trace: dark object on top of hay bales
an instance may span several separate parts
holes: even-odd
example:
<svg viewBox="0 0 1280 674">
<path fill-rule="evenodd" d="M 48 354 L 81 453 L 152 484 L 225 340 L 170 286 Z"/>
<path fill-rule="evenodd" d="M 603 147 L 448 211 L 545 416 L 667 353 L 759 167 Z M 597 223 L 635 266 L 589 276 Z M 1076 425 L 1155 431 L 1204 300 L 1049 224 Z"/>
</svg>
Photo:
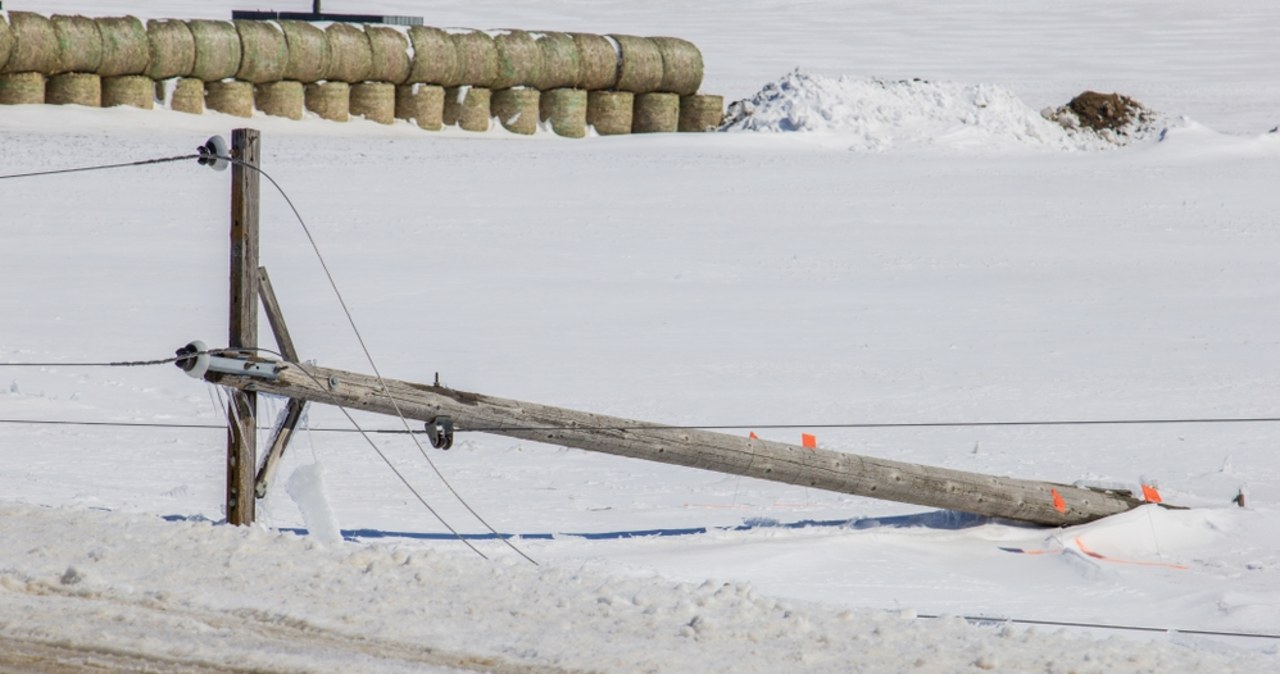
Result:
<svg viewBox="0 0 1280 674">
<path fill-rule="evenodd" d="M 101 36 L 97 25 L 93 19 L 84 16 L 56 15 L 51 18 L 58 43 L 57 73 L 95 73 L 101 63 L 102 51 Z M 79 82 L 71 88 L 81 86 Z"/>
<path fill-rule="evenodd" d="M 604 36 L 585 33 L 571 33 L 579 54 L 579 78 L 574 88 L 590 91 L 612 89 L 618 81 L 619 69 L 619 56 L 614 42 Z"/>
<path fill-rule="evenodd" d="M 349 83 L 359 83 L 368 79 L 372 69 L 372 50 L 368 35 L 363 31 L 349 24 L 341 23 L 333 23 L 326 30 L 330 58 L 325 79 Z"/>
<path fill-rule="evenodd" d="M 4 16 L 0 13 L 0 73 L 6 73 L 5 68 L 12 50 L 13 44 L 13 40 L 12 33 L 7 21 Z"/>
<path fill-rule="evenodd" d="M 572 36 L 567 33 L 544 33 L 535 35 L 535 40 L 541 53 L 542 65 L 539 75 L 532 86 L 544 92 L 555 89 L 576 87 L 581 76 L 581 59 L 578 47 Z"/>
<path fill-rule="evenodd" d="M 285 34 L 271 22 L 236 20 L 234 22 L 241 44 L 241 60 L 235 78 L 255 84 L 261 84 L 282 80 L 288 62 L 289 54 Z"/>
<path fill-rule="evenodd" d="M 658 91 L 687 95 L 696 94 L 703 79 L 704 66 L 701 53 L 695 45 L 683 39 L 667 37 L 652 37 L 651 39 L 657 46 L 661 55 L 663 64 L 663 76 Z"/>
<path fill-rule="evenodd" d="M 536 83 L 542 69 L 542 52 L 532 34 L 522 30 L 506 30 L 497 32 L 494 36 L 494 43 L 497 54 L 497 74 L 491 85 L 492 89 L 499 90 L 520 86 L 530 86 Z"/>
<path fill-rule="evenodd" d="M 460 67 L 459 84 L 468 86 L 489 88 L 497 77 L 498 65 L 497 49 L 491 36 L 481 31 L 454 32 L 450 36 L 455 47 L 457 59 Z M 485 100 L 485 108 L 487 109 L 489 101 Z"/>
<path fill-rule="evenodd" d="M 438 28 L 422 26 L 414 26 L 409 29 L 409 38 L 412 44 L 413 56 L 411 71 L 407 83 L 422 83 L 448 87 L 460 84 L 462 71 L 454 44 L 448 33 Z"/>
<path fill-rule="evenodd" d="M 206 82 L 214 82 L 235 76 L 239 69 L 242 55 L 240 38 L 234 24 L 226 21 L 204 20 L 196 19 L 187 21 L 187 26 L 193 37 L 195 48 L 195 57 L 190 75 Z"/>
<path fill-rule="evenodd" d="M 1148 112 L 1144 106 L 1131 98 L 1114 93 L 1106 94 L 1090 91 L 1086 91 L 1071 100 L 1067 106 L 1077 118 L 1082 126 L 1097 131 L 1110 130 L 1123 133 L 1136 123 L 1143 120 Z"/>
<path fill-rule="evenodd" d="M 97 71 L 100 76 L 111 77 L 126 75 L 140 75 L 146 73 L 150 60 L 150 48 L 146 29 L 141 21 L 136 16 L 99 18 L 95 20 L 100 33 L 102 49 L 101 60 Z"/>
<path fill-rule="evenodd" d="M 29 12 L 15 12 L 9 12 L 9 25 L 13 40 L 13 44 L 5 71 L 11 73 L 35 72 L 46 76 L 57 72 L 59 51 L 57 34 L 51 21 L 43 16 Z"/>
<path fill-rule="evenodd" d="M 147 22 L 147 34 L 149 57 L 149 64 L 146 74 L 153 79 L 162 80 L 174 77 L 186 77 L 192 73 L 195 62 L 195 40 L 187 24 L 180 20 L 154 19 Z"/>
<path fill-rule="evenodd" d="M 618 80 L 616 86 L 618 90 L 636 93 L 650 93 L 658 90 L 663 80 L 663 64 L 662 55 L 656 43 L 647 38 L 623 35 L 609 35 L 618 44 L 620 64 Z"/>
<path fill-rule="evenodd" d="M 370 43 L 372 64 L 372 68 L 368 80 L 394 84 L 402 84 L 408 79 L 412 65 L 408 51 L 409 43 L 404 33 L 397 29 L 383 26 L 365 25 L 365 31 Z"/>
<path fill-rule="evenodd" d="M 285 37 L 288 54 L 288 61 L 283 75 L 284 79 L 306 83 L 312 83 L 324 78 L 329 62 L 329 51 L 327 38 L 324 31 L 310 23 L 302 21 L 285 20 L 279 22 Z"/>
</svg>

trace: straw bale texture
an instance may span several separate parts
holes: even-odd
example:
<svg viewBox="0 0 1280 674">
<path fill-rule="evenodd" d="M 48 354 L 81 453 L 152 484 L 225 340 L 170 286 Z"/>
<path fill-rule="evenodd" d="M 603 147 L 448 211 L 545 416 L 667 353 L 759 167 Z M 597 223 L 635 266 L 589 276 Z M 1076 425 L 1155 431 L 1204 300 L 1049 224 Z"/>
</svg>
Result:
<svg viewBox="0 0 1280 674">
<path fill-rule="evenodd" d="M 584 90 L 568 88 L 560 88 L 541 92 L 539 120 L 549 123 L 553 132 L 561 137 L 580 138 L 586 136 L 586 126 L 588 93 Z"/>
<path fill-rule="evenodd" d="M 576 86 L 581 76 L 581 61 L 579 49 L 572 36 L 567 33 L 544 33 L 535 38 L 541 54 L 542 66 L 538 76 L 532 85 L 542 91 Z"/>
<path fill-rule="evenodd" d="M 286 39 L 282 31 L 271 22 L 259 21 L 236 20 L 234 23 L 241 43 L 241 61 L 235 77 L 240 80 L 258 84 L 278 81 L 283 78 L 289 55 Z"/>
<path fill-rule="evenodd" d="M 461 84 L 462 69 L 454 43 L 449 34 L 437 28 L 421 26 L 414 26 L 409 29 L 409 36 L 412 43 L 414 53 L 412 66 L 408 82 L 433 84 L 447 87 Z"/>
<path fill-rule="evenodd" d="M 195 65 L 195 40 L 187 24 L 181 20 L 154 19 L 147 22 L 147 35 L 149 50 L 149 64 L 146 74 L 153 79 L 160 80 L 191 75 Z"/>
<path fill-rule="evenodd" d="M 647 38 L 624 35 L 609 35 L 619 46 L 620 62 L 618 80 L 615 86 L 619 90 L 637 93 L 647 93 L 656 91 L 663 81 L 663 65 L 661 52 L 653 41 Z"/>
<path fill-rule="evenodd" d="M 9 25 L 13 40 L 13 44 L 5 71 L 12 73 L 36 72 L 45 75 L 55 74 L 58 68 L 59 46 L 57 34 L 51 21 L 43 16 L 34 13 L 13 11 L 9 13 Z"/>
<path fill-rule="evenodd" d="M 13 39 L 12 32 L 4 15 L 0 13 L 0 73 L 6 72 L 6 66 L 13 47 Z"/>
<path fill-rule="evenodd" d="M 587 123 L 594 128 L 599 135 L 615 135 L 631 133 L 633 116 L 634 94 L 629 92 L 593 91 L 588 94 Z"/>
<path fill-rule="evenodd" d="M 283 75 L 283 79 L 309 83 L 315 82 L 324 78 L 329 65 L 329 50 L 326 32 L 310 23 L 301 21 L 286 20 L 280 22 L 285 38 L 288 52 L 288 58 Z"/>
<path fill-rule="evenodd" d="M 330 58 L 325 79 L 350 83 L 358 83 L 367 80 L 372 70 L 372 53 L 369 39 L 365 32 L 349 24 L 341 23 L 333 23 L 326 30 Z"/>
<path fill-rule="evenodd" d="M 101 107 L 128 106 L 149 110 L 154 108 L 155 88 L 154 81 L 144 75 L 122 75 L 110 77 L 103 77 L 101 81 Z"/>
<path fill-rule="evenodd" d="M 521 86 L 532 86 L 538 81 L 542 68 L 542 52 L 537 42 L 530 33 L 520 30 L 500 31 L 493 39 L 497 54 L 497 74 L 490 86 L 495 91 Z"/>
<path fill-rule="evenodd" d="M 663 77 L 657 91 L 686 95 L 696 94 L 702 82 L 704 67 L 701 53 L 695 45 L 683 39 L 667 37 L 654 37 L 650 40 L 658 47 L 663 62 Z"/>
<path fill-rule="evenodd" d="M 234 24 L 224 21 L 202 20 L 189 20 L 187 25 L 193 37 L 195 49 L 195 57 L 190 75 L 206 82 L 211 82 L 233 77 L 239 70 L 242 53 L 239 35 Z"/>
<path fill-rule="evenodd" d="M 414 84 L 396 86 L 395 115 L 397 119 L 412 120 L 422 129 L 436 131 L 443 127 L 443 113 L 445 90 L 441 85 Z"/>
<path fill-rule="evenodd" d="M 397 29 L 384 26 L 366 25 L 365 31 L 371 46 L 372 70 L 367 80 L 396 84 L 402 84 L 408 79 L 412 65 L 408 51 L 409 43 L 404 33 Z"/>
<path fill-rule="evenodd" d="M 97 72 L 101 77 L 111 77 L 123 75 L 138 75 L 146 73 L 150 59 L 150 48 L 146 28 L 138 18 L 130 16 L 120 17 L 99 18 L 95 20 L 100 34 L 102 51 L 100 63 Z"/>
<path fill-rule="evenodd" d="M 490 86 L 497 77 L 498 61 L 497 51 L 492 37 L 480 30 L 450 34 L 454 45 L 458 62 L 461 72 L 458 79 L 459 84 L 486 88 Z"/>
<path fill-rule="evenodd" d="M 455 124 L 464 130 L 473 131 L 487 131 L 490 123 L 491 89 L 464 85 L 446 89 L 443 113 L 443 123 L 450 126 Z"/>
<path fill-rule="evenodd" d="M 173 80 L 171 93 L 168 98 L 168 103 L 171 110 L 192 114 L 203 114 L 205 109 L 204 100 L 204 83 L 201 79 L 184 77 Z M 157 88 L 163 84 L 158 82 Z"/>
<path fill-rule="evenodd" d="M 538 126 L 540 93 L 537 89 L 522 87 L 493 91 L 491 102 L 491 112 L 505 129 L 511 132 L 524 135 L 535 134 Z"/>
<path fill-rule="evenodd" d="M 205 105 L 209 109 L 226 114 L 245 118 L 252 117 L 254 106 L 254 85 L 249 82 L 234 80 L 224 80 L 226 81 L 206 82 L 205 87 Z"/>
<path fill-rule="evenodd" d="M 724 107 L 723 96 L 715 95 L 689 95 L 680 97 L 679 132 L 702 132 L 717 129 L 724 121 Z"/>
<path fill-rule="evenodd" d="M 50 77 L 46 84 L 45 97 L 45 103 L 59 105 L 72 104 L 90 107 L 100 107 L 102 98 L 101 89 L 101 79 L 97 74 L 83 73 L 65 73 Z"/>
<path fill-rule="evenodd" d="M 46 78 L 43 74 L 35 72 L 26 72 L 0 75 L 0 105 L 41 104 L 45 103 Z"/>
<path fill-rule="evenodd" d="M 667 93 L 648 93 L 635 95 L 632 128 L 633 133 L 658 133 L 677 132 L 679 124 L 680 99 L 678 95 Z"/>
<path fill-rule="evenodd" d="M 101 62 L 102 52 L 101 36 L 96 23 L 93 19 L 84 16 L 55 15 L 51 18 L 59 46 L 57 70 L 61 73 L 96 73 Z"/>
<path fill-rule="evenodd" d="M 383 82 L 365 82 L 350 86 L 349 114 L 361 116 L 368 120 L 384 124 L 392 124 L 395 120 L 395 85 Z"/>
<path fill-rule="evenodd" d="M 619 68 L 619 56 L 613 42 L 601 35 L 582 33 L 571 33 L 579 53 L 580 65 L 580 75 L 575 87 L 590 91 L 612 89 L 617 84 Z"/>
<path fill-rule="evenodd" d="M 323 119 L 332 121 L 345 122 L 349 120 L 350 85 L 344 82 L 329 81 L 317 83 L 307 84 L 305 92 L 305 106 L 307 110 L 316 114 Z"/>
<path fill-rule="evenodd" d="M 304 107 L 304 86 L 301 82 L 293 81 L 281 81 L 257 84 L 254 89 L 254 95 L 255 105 L 257 109 L 268 115 L 298 120 L 302 119 Z"/>
</svg>

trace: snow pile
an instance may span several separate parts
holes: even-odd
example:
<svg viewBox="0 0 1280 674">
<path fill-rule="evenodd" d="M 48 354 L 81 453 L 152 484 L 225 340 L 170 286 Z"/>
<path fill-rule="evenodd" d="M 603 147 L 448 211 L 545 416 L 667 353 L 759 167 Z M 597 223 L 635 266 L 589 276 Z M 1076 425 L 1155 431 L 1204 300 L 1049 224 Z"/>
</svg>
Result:
<svg viewBox="0 0 1280 674">
<path fill-rule="evenodd" d="M 0 567 L 0 642 L 26 650 L 50 645 L 80 654 L 104 649 L 177 670 L 195 666 L 323 670 L 344 664 L 366 672 L 441 671 L 448 666 L 496 671 L 721 672 L 943 672 L 966 671 L 1265 671 L 1264 656 L 1199 652 L 1176 645 L 1118 640 L 1097 641 L 1012 627 L 974 627 L 958 619 L 919 620 L 910 612 L 849 610 L 764 597 L 745 583 L 677 583 L 654 578 L 618 578 L 581 567 L 533 567 L 522 563 L 486 562 L 462 552 L 347 544 L 334 548 L 285 534 L 199 522 L 166 522 L 152 516 L 70 508 L 51 509 L 0 502 L 6 552 Z"/>
<path fill-rule="evenodd" d="M 804 132 L 834 133 L 852 138 L 851 151 L 882 151 L 892 147 L 938 146 L 964 149 L 1029 146 L 1063 150 L 1088 150 L 1109 148 L 1150 134 L 1098 134 L 1084 128 L 1068 128 L 1046 119 L 1008 90 L 997 85 L 926 81 L 921 79 L 890 81 L 878 79 L 832 78 L 795 71 L 767 85 L 753 97 L 730 104 L 722 131 Z M 1153 125 L 1153 117 L 1144 117 L 1144 124 Z"/>
</svg>

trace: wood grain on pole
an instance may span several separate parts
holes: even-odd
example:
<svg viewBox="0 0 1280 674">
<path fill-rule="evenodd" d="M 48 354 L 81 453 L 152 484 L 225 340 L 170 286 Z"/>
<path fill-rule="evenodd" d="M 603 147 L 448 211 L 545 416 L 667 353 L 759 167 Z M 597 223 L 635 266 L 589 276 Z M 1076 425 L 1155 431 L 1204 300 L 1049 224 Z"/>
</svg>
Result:
<svg viewBox="0 0 1280 674">
<path fill-rule="evenodd" d="M 260 139 L 258 130 L 242 128 L 232 131 L 231 156 L 239 161 L 232 165 L 230 248 L 230 287 L 229 346 L 233 349 L 253 349 L 257 347 L 259 249 L 258 245 L 260 177 L 256 169 L 260 160 Z M 256 392 L 242 390 L 231 397 L 228 440 L 226 512 L 228 524 L 249 526 L 255 519 L 254 481 L 256 466 Z"/>
<path fill-rule="evenodd" d="M 450 416 L 458 430 L 475 429 L 516 438 L 869 497 L 1052 526 L 1079 524 L 1132 509 L 1142 503 L 1124 493 L 1104 492 L 1062 484 L 994 476 L 895 461 L 686 428 L 676 428 L 409 382 L 386 380 L 386 392 L 375 377 L 325 368 L 284 364 L 276 381 L 213 373 L 206 376 L 209 381 L 359 410 L 395 415 L 392 397 L 406 418 L 428 421 L 438 416 Z"/>
</svg>

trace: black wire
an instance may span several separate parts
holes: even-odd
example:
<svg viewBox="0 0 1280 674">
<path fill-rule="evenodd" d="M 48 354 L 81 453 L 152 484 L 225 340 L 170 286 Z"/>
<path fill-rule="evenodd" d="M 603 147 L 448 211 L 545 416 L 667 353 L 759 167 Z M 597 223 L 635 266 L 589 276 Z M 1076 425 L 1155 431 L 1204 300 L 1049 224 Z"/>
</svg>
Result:
<svg viewBox="0 0 1280 674">
<path fill-rule="evenodd" d="M 200 354 L 193 353 L 164 359 L 131 361 L 78 362 L 0 362 L 0 367 L 137 367 L 167 364 L 193 357 Z"/>
<path fill-rule="evenodd" d="M 827 423 L 684 425 L 643 424 L 620 426 L 533 426 L 455 427 L 455 432 L 523 432 L 572 430 L 601 431 L 668 430 L 730 430 L 753 429 L 869 429 L 892 428 L 954 428 L 977 427 L 1062 426 L 1192 424 L 1237 423 L 1269 423 L 1280 422 L 1280 417 L 1247 417 L 1243 418 L 1192 418 L 1081 420 L 982 421 L 964 422 L 907 422 Z"/>
<path fill-rule="evenodd" d="M 205 155 L 197 154 L 189 154 L 187 155 L 175 156 L 110 164 L 32 172 L 14 174 L 0 175 L 0 180 L 45 176 L 131 167 L 168 163 L 201 158 Z"/>
<path fill-rule="evenodd" d="M 1069 627 L 1129 631 L 1154 632 L 1164 633 L 1171 632 L 1192 635 L 1276 639 L 1280 639 L 1280 634 L 1221 631 L 1215 630 L 1144 626 L 1105 624 L 1082 622 L 1008 618 L 963 615 L 958 617 L 968 622 L 981 624 L 996 623 L 1001 624 L 1005 623 L 1027 625 Z M 923 619 L 940 619 L 948 616 L 940 614 L 920 614 L 916 617 Z"/>
</svg>

